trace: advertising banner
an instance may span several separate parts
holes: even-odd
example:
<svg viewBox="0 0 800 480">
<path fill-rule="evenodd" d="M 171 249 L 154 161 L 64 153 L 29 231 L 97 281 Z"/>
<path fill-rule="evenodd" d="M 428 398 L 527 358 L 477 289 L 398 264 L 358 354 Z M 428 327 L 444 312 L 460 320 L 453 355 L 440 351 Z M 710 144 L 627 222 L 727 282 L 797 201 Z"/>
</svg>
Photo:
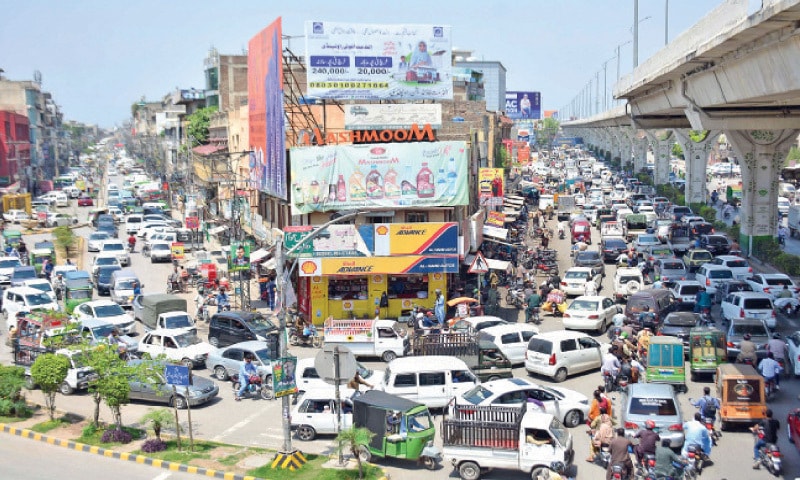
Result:
<svg viewBox="0 0 800 480">
<path fill-rule="evenodd" d="M 286 165 L 282 58 L 282 35 L 281 19 L 279 16 L 274 22 L 250 39 L 248 46 L 248 94 L 250 155 L 249 153 L 250 182 L 253 187 L 269 195 L 285 200 L 287 199 Z"/>
<path fill-rule="evenodd" d="M 283 357 L 272 363 L 272 371 L 273 391 L 276 398 L 297 393 L 298 389 L 296 383 L 296 373 L 297 357 Z"/>
<path fill-rule="evenodd" d="M 299 276 L 336 275 L 350 275 L 389 274 L 397 275 L 403 274 L 455 273 L 459 272 L 458 256 L 408 255 L 410 256 L 380 257 L 326 258 L 299 258 Z"/>
<path fill-rule="evenodd" d="M 505 223 L 505 215 L 503 212 L 495 211 L 489 211 L 488 216 L 485 223 L 487 225 L 498 227 L 503 227 Z"/>
<path fill-rule="evenodd" d="M 540 92 L 506 91 L 506 116 L 513 120 L 518 119 L 537 119 L 541 118 L 541 103 Z"/>
<path fill-rule="evenodd" d="M 502 168 L 478 168 L 478 182 L 479 190 L 478 195 L 480 206 L 499 206 L 503 204 L 504 184 L 504 172 Z"/>
<path fill-rule="evenodd" d="M 230 272 L 249 270 L 250 266 L 250 244 L 236 244 L 231 246 L 230 257 L 231 258 L 229 268 L 228 268 Z"/>
<path fill-rule="evenodd" d="M 291 149 L 291 173 L 292 185 L 291 200 L 292 214 L 297 215 L 320 211 L 380 208 L 402 208 L 467 205 L 469 200 L 468 185 L 467 150 L 466 143 L 461 141 L 447 141 L 427 143 L 395 143 L 352 145 L 329 145 L 318 147 L 301 147 Z"/>
<path fill-rule="evenodd" d="M 185 224 L 187 229 L 194 230 L 199 229 L 199 218 L 195 216 L 185 217 Z"/>
<path fill-rule="evenodd" d="M 351 130 L 407 129 L 414 125 L 429 125 L 435 129 L 441 128 L 442 118 L 441 104 L 366 104 L 362 105 L 345 106 L 345 128 Z"/>
<path fill-rule="evenodd" d="M 375 224 L 375 255 L 458 255 L 458 223 L 453 222 L 449 223 L 418 223 L 396 224 Z"/>
<path fill-rule="evenodd" d="M 171 243 L 171 255 L 173 260 L 183 260 L 185 256 L 185 247 L 184 243 L 180 242 Z"/>
<path fill-rule="evenodd" d="M 287 251 L 296 248 L 289 256 L 294 257 L 354 257 L 371 255 L 373 225 L 362 225 L 358 227 L 351 224 L 343 224 L 339 225 L 330 225 L 321 233 L 309 241 L 302 243 L 305 238 L 318 228 L 309 225 L 303 226 L 292 226 L 284 228 L 284 244 Z M 365 236 L 369 241 L 369 247 L 365 241 Z"/>
<path fill-rule="evenodd" d="M 342 100 L 393 100 L 426 99 L 451 100 L 453 93 L 451 58 L 452 41 L 450 26 L 416 25 L 355 24 L 351 23 L 309 21 L 305 23 L 308 97 Z"/>
</svg>

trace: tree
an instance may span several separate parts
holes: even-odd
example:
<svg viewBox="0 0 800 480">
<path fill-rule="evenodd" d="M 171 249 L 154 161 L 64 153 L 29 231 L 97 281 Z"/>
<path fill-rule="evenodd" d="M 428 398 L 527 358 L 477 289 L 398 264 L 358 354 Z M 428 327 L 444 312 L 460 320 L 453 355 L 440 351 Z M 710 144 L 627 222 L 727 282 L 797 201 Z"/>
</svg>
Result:
<svg viewBox="0 0 800 480">
<path fill-rule="evenodd" d="M 364 477 L 362 462 L 358 451 L 364 446 L 368 445 L 372 438 L 375 434 L 366 428 L 358 428 L 353 425 L 349 429 L 343 430 L 337 435 L 337 440 L 340 449 L 346 444 L 352 455 L 356 458 L 359 472 L 359 479 L 363 479 Z"/>
<path fill-rule="evenodd" d="M 191 146 L 196 146 L 207 142 L 209 134 L 209 128 L 211 117 L 218 111 L 217 107 L 207 107 L 198 110 L 187 117 L 188 127 L 187 131 L 189 136 L 195 138 Z"/>
<path fill-rule="evenodd" d="M 792 146 L 788 154 L 784 163 L 784 166 L 789 166 L 793 162 L 800 162 L 800 150 L 796 146 Z"/>
<path fill-rule="evenodd" d="M 552 144 L 558 134 L 560 126 L 559 121 L 551 117 L 542 120 L 540 124 L 539 129 L 535 130 L 537 139 L 537 144 L 545 146 L 550 150 L 552 150 Z"/>
<path fill-rule="evenodd" d="M 161 440 L 160 434 L 163 427 L 173 428 L 173 427 L 177 429 L 174 415 L 170 410 L 162 408 L 159 409 L 151 410 L 140 419 L 140 423 L 151 423 L 155 437 L 159 440 Z"/>
<path fill-rule="evenodd" d="M 45 401 L 50 420 L 54 420 L 55 406 L 55 398 L 59 388 L 66 378 L 70 366 L 70 362 L 68 358 L 64 356 L 50 353 L 46 353 L 38 356 L 31 367 L 31 376 L 34 382 L 39 385 L 45 397 Z"/>
</svg>

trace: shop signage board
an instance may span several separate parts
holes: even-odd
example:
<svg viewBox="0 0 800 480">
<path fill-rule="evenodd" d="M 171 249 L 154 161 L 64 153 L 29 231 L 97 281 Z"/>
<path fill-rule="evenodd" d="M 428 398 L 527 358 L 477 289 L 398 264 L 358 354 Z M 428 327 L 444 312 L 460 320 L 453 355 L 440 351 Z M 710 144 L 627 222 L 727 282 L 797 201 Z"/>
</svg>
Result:
<svg viewBox="0 0 800 480">
<path fill-rule="evenodd" d="M 354 275 L 361 276 L 375 274 L 391 274 L 395 275 L 408 274 L 458 273 L 459 269 L 458 256 L 407 255 L 409 256 L 381 257 L 320 258 L 300 258 L 298 267 L 299 276 L 342 275 Z"/>
<path fill-rule="evenodd" d="M 441 128 L 442 111 L 441 104 L 362 104 L 345 106 L 345 128 L 351 130 L 407 129 L 414 125 L 422 125 L 427 124 L 436 129 Z"/>
<path fill-rule="evenodd" d="M 504 172 L 502 168 L 478 168 L 478 197 L 481 206 L 499 206 L 503 204 L 504 186 Z"/>
<path fill-rule="evenodd" d="M 452 100 L 453 90 L 451 52 L 452 48 L 451 27 L 442 25 L 386 24 L 361 24 L 338 22 L 308 21 L 305 25 L 306 44 L 307 96 L 326 99 L 349 100 L 400 100 L 429 99 Z"/>
<path fill-rule="evenodd" d="M 498 211 L 489 211 L 486 221 L 486 225 L 502 228 L 505 223 L 505 213 Z"/>
<path fill-rule="evenodd" d="M 365 242 L 364 237 L 370 240 L 369 246 L 372 245 L 371 236 L 375 225 L 364 225 L 357 227 L 351 224 L 343 224 L 341 225 L 329 225 L 323 233 L 306 242 L 301 244 L 304 239 L 317 228 L 313 226 L 301 226 L 285 227 L 284 232 L 284 244 L 286 249 L 290 250 L 300 244 L 290 256 L 295 257 L 303 257 L 307 256 L 318 257 L 353 257 L 366 256 L 372 254 L 371 250 Z"/>
<path fill-rule="evenodd" d="M 300 147 L 291 149 L 291 206 L 293 215 L 331 211 L 360 209 L 413 208 L 439 206 L 467 205 L 469 201 L 467 147 L 463 140 L 425 143 L 392 143 L 357 145 L 330 145 L 315 147 Z"/>
</svg>

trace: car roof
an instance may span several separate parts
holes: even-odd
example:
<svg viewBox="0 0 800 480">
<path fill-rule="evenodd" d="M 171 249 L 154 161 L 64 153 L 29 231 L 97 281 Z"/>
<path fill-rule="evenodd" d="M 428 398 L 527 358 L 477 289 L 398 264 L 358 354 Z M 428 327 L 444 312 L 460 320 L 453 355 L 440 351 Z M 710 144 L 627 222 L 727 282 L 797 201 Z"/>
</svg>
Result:
<svg viewBox="0 0 800 480">
<path fill-rule="evenodd" d="M 676 287 L 677 286 L 691 285 L 698 286 L 702 286 L 701 283 L 695 280 L 677 280 L 672 283 L 674 283 Z"/>
<path fill-rule="evenodd" d="M 264 349 L 268 348 L 264 341 L 250 340 L 249 341 L 239 342 L 220 349 L 218 350 L 222 351 L 231 349 L 236 348 L 255 351 Z M 303 359 L 298 360 L 298 366 L 300 363 Z M 310 358 L 309 360 L 314 361 L 314 358 Z M 179 313 L 185 313 L 184 311 Z"/>
<path fill-rule="evenodd" d="M 719 259 L 723 261 L 730 261 L 734 260 L 741 261 L 746 261 L 748 260 L 744 258 L 736 255 L 719 255 L 715 257 L 715 259 Z"/>
<path fill-rule="evenodd" d="M 731 271 L 730 267 L 725 266 L 716 264 L 707 263 L 700 266 L 702 267 L 699 268 L 703 268 L 707 270 L 718 270 Z"/>
<path fill-rule="evenodd" d="M 627 385 L 629 389 L 628 394 L 629 397 L 641 397 L 670 398 L 675 398 L 673 386 L 668 384 L 646 383 L 635 383 Z"/>
<path fill-rule="evenodd" d="M 100 299 L 92 301 L 88 302 L 84 302 L 86 304 L 93 307 L 99 306 L 118 305 L 117 303 L 109 299 Z"/>
<path fill-rule="evenodd" d="M 78 323 L 79 323 L 83 326 L 90 328 L 95 328 L 101 326 L 113 326 L 113 324 L 107 320 L 91 317 L 81 319 Z"/>
<path fill-rule="evenodd" d="M 393 360 L 388 364 L 387 368 L 391 369 L 396 371 L 402 369 L 425 370 L 451 368 L 458 368 L 469 369 L 463 360 L 450 356 L 441 356 L 431 355 L 433 356 L 405 357 L 399 357 Z"/>
<path fill-rule="evenodd" d="M 186 333 L 190 333 L 184 328 L 174 328 L 170 329 L 164 328 L 159 328 L 146 333 L 151 335 L 156 334 L 174 336 L 181 335 Z M 266 346 L 265 342 L 261 342 L 262 345 Z"/>
<path fill-rule="evenodd" d="M 791 280 L 791 279 L 788 275 L 780 273 L 775 273 L 771 274 L 765 273 L 763 274 L 759 274 L 762 278 L 767 279 L 787 279 Z"/>
<path fill-rule="evenodd" d="M 546 340 L 555 341 L 567 339 L 575 339 L 587 337 L 591 338 L 589 335 L 583 332 L 562 330 L 560 331 L 554 331 L 546 332 L 538 334 L 535 338 L 545 339 Z"/>
<path fill-rule="evenodd" d="M 7 289 L 8 292 L 20 294 L 32 294 L 45 293 L 40 290 L 27 286 L 21 286 L 19 287 L 12 287 Z"/>
<path fill-rule="evenodd" d="M 501 325 L 497 325 L 483 329 L 480 333 L 484 333 L 492 335 L 501 335 L 505 333 L 511 332 L 526 331 L 533 331 L 538 333 L 539 329 L 536 327 L 528 324 L 520 323 L 511 323 L 509 324 Z"/>
<path fill-rule="evenodd" d="M 640 269 L 635 267 L 620 267 L 616 269 L 615 276 L 630 275 L 632 274 L 637 275 L 642 275 L 642 273 Z"/>
<path fill-rule="evenodd" d="M 591 295 L 593 296 L 586 295 L 582 295 L 577 297 L 572 301 L 582 300 L 593 301 L 601 301 L 609 297 L 607 297 L 600 295 Z"/>
<path fill-rule="evenodd" d="M 591 267 L 574 266 L 567 269 L 567 272 L 573 271 L 582 272 L 588 273 L 593 271 L 593 268 Z"/>
<path fill-rule="evenodd" d="M 493 391 L 494 394 L 517 390 L 517 389 L 522 388 L 539 387 L 539 385 L 527 379 L 523 378 L 511 377 L 513 378 L 505 378 L 480 383 L 481 385 Z"/>
<path fill-rule="evenodd" d="M 96 253 L 95 259 L 100 258 L 112 258 L 116 259 L 117 257 L 115 253 L 113 252 L 104 252 L 102 251 L 97 254 Z"/>
<path fill-rule="evenodd" d="M 730 294 L 736 296 L 740 296 L 744 298 L 759 298 L 772 299 L 771 296 L 762 292 L 738 291 L 730 292 Z"/>
<path fill-rule="evenodd" d="M 498 320 L 504 323 L 508 323 L 507 321 L 497 316 L 484 315 L 482 316 L 476 316 L 460 319 L 474 325 L 481 322 L 488 321 L 496 321 Z"/>
</svg>

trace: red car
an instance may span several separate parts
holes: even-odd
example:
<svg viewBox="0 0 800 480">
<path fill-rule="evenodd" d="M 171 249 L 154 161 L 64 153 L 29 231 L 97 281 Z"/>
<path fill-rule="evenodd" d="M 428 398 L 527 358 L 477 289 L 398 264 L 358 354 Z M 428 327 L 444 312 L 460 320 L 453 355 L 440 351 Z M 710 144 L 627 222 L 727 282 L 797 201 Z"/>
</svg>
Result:
<svg viewBox="0 0 800 480">
<path fill-rule="evenodd" d="M 77 201 L 77 205 L 80 207 L 81 206 L 93 206 L 93 201 L 91 197 L 89 196 L 84 195 L 80 197 L 79 197 Z"/>
<path fill-rule="evenodd" d="M 576 220 L 572 223 L 571 230 L 571 240 L 573 244 L 581 241 L 591 245 L 591 225 L 588 221 L 584 220 Z"/>
<path fill-rule="evenodd" d="M 800 450 L 800 408 L 797 408 L 789 412 L 787 419 L 787 428 L 789 440 L 792 443 Z"/>
</svg>

